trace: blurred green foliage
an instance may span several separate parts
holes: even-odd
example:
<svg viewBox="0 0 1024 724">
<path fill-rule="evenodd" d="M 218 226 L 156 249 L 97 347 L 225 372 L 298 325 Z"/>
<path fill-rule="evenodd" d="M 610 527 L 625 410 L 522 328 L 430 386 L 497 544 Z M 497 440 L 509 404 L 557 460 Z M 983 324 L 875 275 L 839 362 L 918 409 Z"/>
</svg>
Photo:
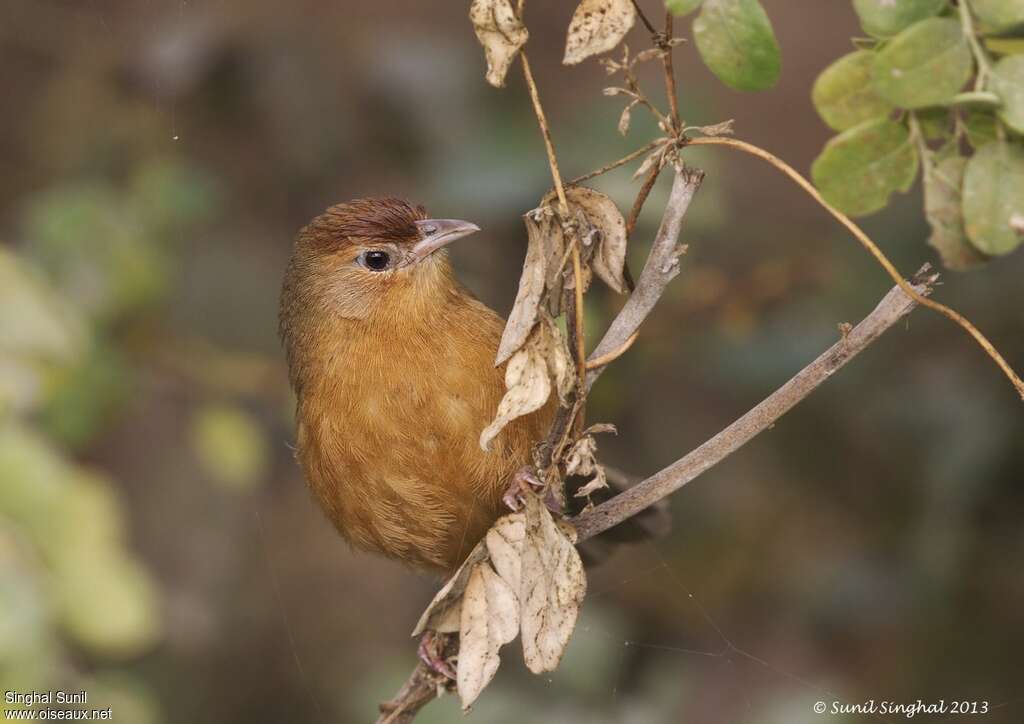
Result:
<svg viewBox="0 0 1024 724">
<path fill-rule="evenodd" d="M 161 302 L 173 282 L 181 230 L 207 216 L 217 203 L 209 178 L 179 163 L 153 158 L 123 185 L 107 179 L 60 184 L 32 196 L 25 206 L 22 229 L 27 242 L 19 252 L 0 247 L 0 396 L 0 581 L 0 689 L 23 691 L 79 686 L 67 673 L 69 652 L 81 651 L 97 662 L 130 660 L 150 650 L 162 634 L 161 608 L 154 578 L 127 543 L 126 513 L 111 478 L 74 460 L 72 452 L 84 449 L 107 430 L 132 396 L 133 366 L 128 356 L 126 321 L 143 318 Z M 258 446 L 257 432 L 247 428 L 250 449 Z M 233 446 L 235 438 L 219 442 Z"/>
<path fill-rule="evenodd" d="M 423 202 L 437 215 L 472 219 L 486 231 L 450 252 L 462 282 L 499 312 L 512 304 L 525 243 L 520 216 L 547 192 L 550 174 L 525 89 L 514 73 L 501 93 L 484 86 L 479 50 L 460 3 L 318 3 L 286 13 L 279 2 L 156 3 L 13 0 L 0 25 L 6 112 L 0 123 L 0 688 L 77 687 L 130 723 L 366 722 L 415 660 L 408 631 L 437 585 L 398 566 L 348 549 L 313 504 L 293 460 L 292 404 L 275 329 L 280 278 L 295 231 L 329 204 L 362 195 L 395 194 Z M 592 573 L 579 631 L 551 680 L 516 671 L 511 657 L 469 721 L 810 723 L 818 687 L 852 700 L 964 695 L 1008 701 L 1017 695 L 1022 609 L 1024 433 L 1018 402 L 958 330 L 917 312 L 776 426 L 673 498 L 675 532 L 666 540 L 625 550 Z M 824 214 L 767 167 L 717 149 L 690 148 L 685 159 L 709 173 L 684 223 L 682 270 L 631 350 L 605 373 L 590 399 L 588 422 L 614 422 L 620 433 L 600 441 L 607 462 L 640 475 L 659 469 L 733 420 L 837 338 L 836 324 L 866 313 L 890 283 Z M 806 97 L 815 79 L 863 33 L 854 2 L 672 2 L 678 35 L 690 37 L 690 19 L 731 8 L 775 65 L 774 39 L 786 57 L 774 88 L 758 94 L 732 92 L 709 70 L 694 41 L 675 48 L 683 118 L 698 125 L 735 117 L 738 134 L 806 170 L 830 134 Z M 531 57 L 566 178 L 623 156 L 659 132 L 638 112 L 626 139 L 614 131 L 619 109 L 599 92 L 607 80 L 598 64 L 560 67 L 570 3 L 528 3 Z M 1019 251 L 975 274 L 950 279 L 937 293 L 978 322 L 1011 360 L 1023 360 Z M 933 258 L 919 201 L 897 196 L 864 226 L 906 272 Z M 1013 118 L 1016 87 L 1000 88 L 1009 104 L 918 110 L 921 133 L 935 142 L 961 125 L 973 149 L 991 143 Z M 845 88 L 870 99 L 870 67 L 864 60 L 839 71 L 826 118 L 836 129 L 872 119 L 843 103 Z M 669 185 L 662 181 L 651 193 L 629 252 L 635 274 L 657 226 Z M 585 309 L 589 342 L 599 335 L 623 299 L 597 290 Z M 638 188 L 627 167 L 593 181 L 627 210 Z M 1017 0 L 972 1 L 984 25 L 1010 23 Z M 895 34 L 907 18 L 882 16 L 889 2 L 864 3 L 875 30 Z M 462 719 L 453 700 L 425 709 L 425 722 Z M 985 35 L 993 53 L 1009 55 L 1015 39 Z M 639 22 L 627 41 L 635 52 L 648 42 Z M 663 0 L 640 0 L 650 18 L 658 17 Z M 660 102 L 661 78 L 642 78 Z"/>
</svg>

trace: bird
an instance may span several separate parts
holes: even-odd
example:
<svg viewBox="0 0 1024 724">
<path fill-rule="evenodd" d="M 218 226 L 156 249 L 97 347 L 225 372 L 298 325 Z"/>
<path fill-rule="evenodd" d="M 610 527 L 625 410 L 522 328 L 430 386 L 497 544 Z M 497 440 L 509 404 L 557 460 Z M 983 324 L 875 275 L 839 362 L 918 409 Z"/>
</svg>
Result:
<svg viewBox="0 0 1024 724">
<path fill-rule="evenodd" d="M 448 257 L 448 244 L 481 230 L 477 225 L 463 220 L 430 218 L 423 206 L 393 197 L 355 199 L 332 206 L 301 229 L 295 240 L 282 285 L 278 323 L 296 402 L 296 457 L 313 494 L 342 537 L 357 549 L 379 553 L 417 569 L 447 575 L 453 573 L 498 517 L 508 510 L 503 499 L 511 481 L 530 462 L 531 448 L 547 434 L 555 408 L 553 402 L 508 424 L 486 451 L 479 446 L 480 432 L 492 421 L 505 390 L 504 367 L 494 363 L 505 321 L 458 282 Z"/>
</svg>

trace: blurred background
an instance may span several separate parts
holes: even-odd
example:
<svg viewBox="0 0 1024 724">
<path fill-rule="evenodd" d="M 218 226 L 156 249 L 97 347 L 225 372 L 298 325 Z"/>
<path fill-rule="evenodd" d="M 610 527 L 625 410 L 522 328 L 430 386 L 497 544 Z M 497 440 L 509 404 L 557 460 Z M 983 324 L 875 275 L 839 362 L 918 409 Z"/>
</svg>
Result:
<svg viewBox="0 0 1024 724">
<path fill-rule="evenodd" d="M 500 91 L 485 85 L 483 59 L 461 2 L 6 0 L 0 13 L 0 74 L 6 111 L 0 115 L 0 690 L 87 689 L 90 706 L 113 708 L 115 722 L 369 722 L 415 663 L 409 632 L 438 583 L 376 557 L 350 552 L 314 504 L 292 458 L 292 403 L 275 328 L 279 283 L 297 229 L 329 204 L 362 195 L 395 194 L 423 202 L 436 216 L 470 218 L 487 230 L 452 250 L 462 280 L 483 300 L 504 313 L 511 307 L 526 241 L 519 215 L 534 206 L 550 185 L 543 148 L 518 71 Z M 526 674 L 513 643 L 497 678 L 469 718 L 481 722 L 813 722 L 815 700 L 989 700 L 987 721 L 1021 721 L 1024 627 L 1024 417 L 1019 399 L 994 366 L 959 329 L 927 311 L 917 311 L 771 430 L 673 497 L 674 533 L 624 550 L 590 575 L 590 595 L 561 670 L 546 678 Z M 837 323 L 862 318 L 892 284 L 855 242 L 794 186 L 763 163 L 721 148 L 686 152 L 709 175 L 686 220 L 684 268 L 631 352 L 605 374 L 593 395 L 589 420 L 615 422 L 621 434 L 601 441 L 604 459 L 636 474 L 649 474 L 687 452 L 768 394 L 837 338 Z M 678 48 L 676 65 L 684 118 L 695 125 L 735 118 L 738 135 L 777 153 L 805 172 L 829 134 L 810 106 L 810 83 L 858 34 L 850 3 L 765 1 L 783 48 L 783 76 L 776 90 L 752 96 L 727 90 L 705 70 L 690 44 Z M 615 132 L 621 102 L 600 95 L 606 78 L 595 62 L 568 69 L 559 64 L 572 2 L 529 3 L 530 53 L 566 176 L 579 175 L 643 144 L 656 132 L 639 111 L 625 140 Z M 974 320 L 1019 370 L 1024 364 L 1024 255 L 1019 253 L 968 274 L 948 273 L 938 295 Z M 903 270 L 933 261 L 918 188 L 864 224 Z M 649 201 L 631 253 L 637 270 L 657 224 L 669 184 L 664 177 Z M 597 336 L 622 301 L 598 289 L 588 299 L 588 333 Z M 636 189 L 630 166 L 595 181 L 626 210 Z M 424 709 L 422 722 L 460 721 L 457 702 L 451 698 Z M 627 42 L 646 48 L 646 36 L 637 28 Z M 651 94 L 661 97 L 660 79 L 647 75 Z"/>
</svg>

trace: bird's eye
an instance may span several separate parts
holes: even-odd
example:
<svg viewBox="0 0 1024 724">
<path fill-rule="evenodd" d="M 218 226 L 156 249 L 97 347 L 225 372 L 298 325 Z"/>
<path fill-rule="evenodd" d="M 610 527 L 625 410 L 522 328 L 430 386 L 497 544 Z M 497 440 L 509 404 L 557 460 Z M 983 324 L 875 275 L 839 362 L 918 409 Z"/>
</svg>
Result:
<svg viewBox="0 0 1024 724">
<path fill-rule="evenodd" d="M 385 270 L 389 267 L 391 259 L 389 254 L 382 250 L 369 250 L 362 253 L 359 258 L 360 264 L 366 268 L 373 271 L 381 271 Z"/>
</svg>

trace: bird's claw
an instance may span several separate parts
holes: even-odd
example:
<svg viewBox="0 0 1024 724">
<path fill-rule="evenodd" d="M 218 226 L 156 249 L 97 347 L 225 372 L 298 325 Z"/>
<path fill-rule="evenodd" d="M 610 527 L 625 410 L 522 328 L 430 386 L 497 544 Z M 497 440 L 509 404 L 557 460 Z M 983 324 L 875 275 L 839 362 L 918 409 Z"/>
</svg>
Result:
<svg viewBox="0 0 1024 724">
<path fill-rule="evenodd" d="M 456 680 L 456 671 L 444 657 L 444 652 L 448 637 L 443 634 L 438 634 L 428 629 L 421 638 L 417 650 L 418 657 L 430 671 L 452 681 Z"/>
<path fill-rule="evenodd" d="M 556 496 L 552 487 L 547 485 L 538 478 L 530 466 L 524 466 L 515 473 L 502 499 L 506 506 L 514 512 L 520 511 L 524 504 L 523 496 L 528 492 L 536 494 L 540 496 L 548 509 L 553 513 L 563 514 L 563 506 Z"/>
<path fill-rule="evenodd" d="M 545 484 L 536 475 L 530 466 L 524 466 L 514 474 L 510 483 L 503 496 L 502 500 L 509 509 L 515 512 L 520 510 L 524 504 L 523 495 L 529 491 L 540 495 L 545 490 Z"/>
</svg>

